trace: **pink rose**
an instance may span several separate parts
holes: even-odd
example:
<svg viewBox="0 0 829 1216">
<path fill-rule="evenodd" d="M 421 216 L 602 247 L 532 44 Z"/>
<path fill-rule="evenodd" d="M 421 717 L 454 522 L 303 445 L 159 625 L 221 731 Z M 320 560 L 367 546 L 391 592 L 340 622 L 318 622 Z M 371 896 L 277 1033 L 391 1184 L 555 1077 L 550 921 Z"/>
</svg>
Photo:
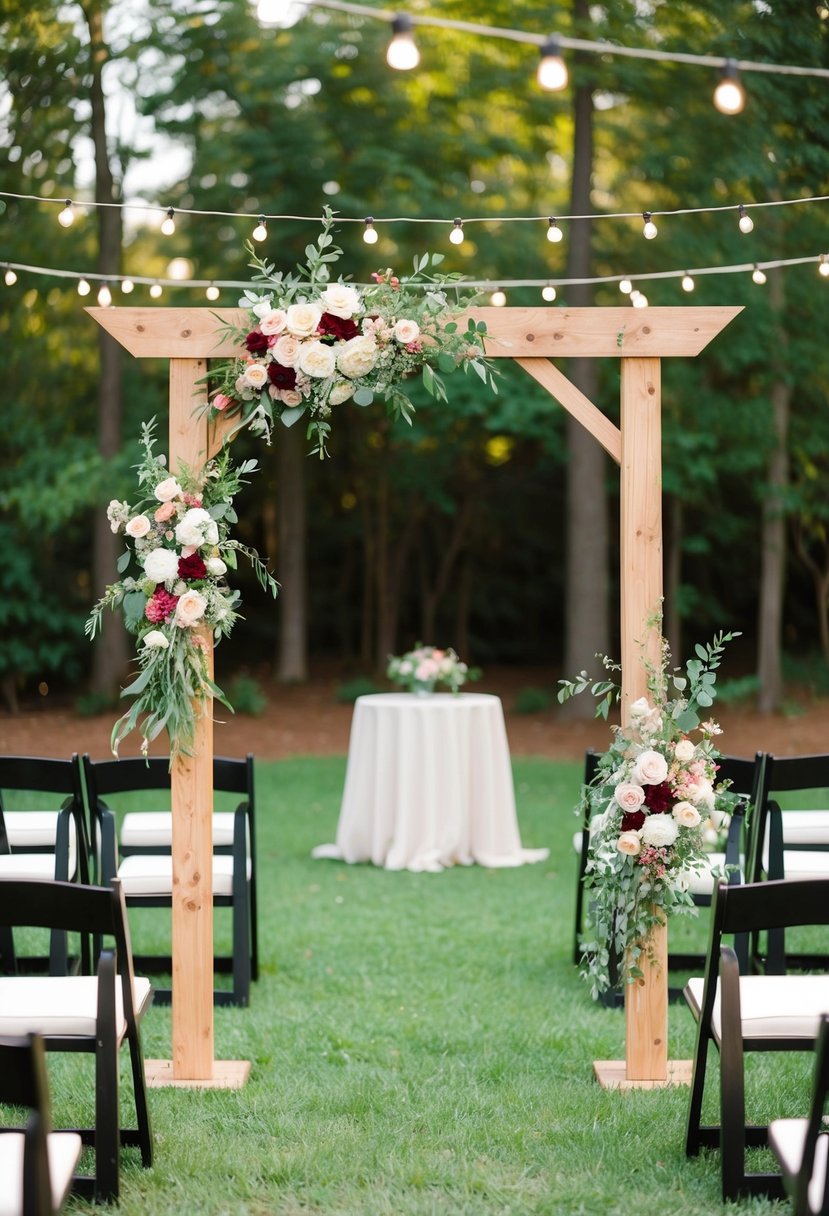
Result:
<svg viewBox="0 0 829 1216">
<path fill-rule="evenodd" d="M 135 539 L 143 538 L 150 531 L 151 525 L 146 515 L 140 514 L 131 518 L 126 525 L 125 530 L 126 534 Z"/>
<path fill-rule="evenodd" d="M 233 399 L 222 393 L 217 393 L 212 400 L 212 404 L 213 408 L 219 411 L 223 411 L 229 406 L 233 404 Z"/>
<path fill-rule="evenodd" d="M 287 315 L 285 311 L 281 309 L 275 309 L 260 318 L 259 327 L 262 333 L 269 336 L 277 335 L 282 333 L 286 326 L 287 320 Z"/>
<path fill-rule="evenodd" d="M 190 627 L 201 621 L 207 607 L 207 602 L 204 596 L 196 590 L 191 590 L 186 592 L 180 597 L 176 606 L 175 616 L 176 624 L 180 627 Z"/>
<path fill-rule="evenodd" d="M 697 809 L 689 801 L 680 801 L 674 805 L 672 812 L 673 817 L 680 826 L 691 828 L 698 826 L 701 821 L 701 817 Z"/>
<path fill-rule="evenodd" d="M 156 522 L 163 522 L 171 518 L 175 511 L 175 504 L 171 501 L 166 501 L 155 511 L 154 518 Z"/>
<path fill-rule="evenodd" d="M 635 812 L 643 805 L 645 798 L 643 787 L 626 781 L 615 787 L 614 794 L 615 801 L 626 812 Z"/>
<path fill-rule="evenodd" d="M 629 856 L 635 856 L 641 851 L 641 842 L 638 833 L 634 831 L 628 831 L 621 834 L 617 841 L 616 847 L 618 851 Z"/>
<path fill-rule="evenodd" d="M 668 765 L 664 756 L 654 750 L 644 750 L 637 759 L 632 774 L 634 781 L 644 785 L 658 785 L 665 781 L 668 773 Z"/>
</svg>

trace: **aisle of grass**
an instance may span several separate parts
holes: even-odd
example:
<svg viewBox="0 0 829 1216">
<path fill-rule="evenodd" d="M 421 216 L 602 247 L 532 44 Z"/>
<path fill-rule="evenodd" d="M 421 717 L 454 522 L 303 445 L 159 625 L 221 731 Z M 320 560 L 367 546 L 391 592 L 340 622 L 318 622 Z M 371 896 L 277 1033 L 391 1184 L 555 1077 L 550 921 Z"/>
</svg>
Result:
<svg viewBox="0 0 829 1216">
<path fill-rule="evenodd" d="M 687 1090 L 607 1094 L 592 1080 L 591 1061 L 623 1055 L 623 1017 L 595 1006 L 569 961 L 574 873 L 572 808 L 581 766 L 529 760 L 515 762 L 515 774 L 523 843 L 551 846 L 550 862 L 513 870 L 459 869 L 421 876 L 310 859 L 312 845 L 333 839 L 344 771 L 342 759 L 297 759 L 257 767 L 263 973 L 249 1010 L 216 1010 L 216 1056 L 252 1060 L 252 1079 L 241 1092 L 152 1091 L 157 1164 L 147 1173 L 125 1152 L 121 1209 L 125 1216 L 293 1213 L 406 1216 L 520 1213 L 663 1216 L 680 1211 L 687 1216 L 721 1211 L 716 1157 L 686 1161 L 682 1147 Z M 775 1102 L 798 1112 L 809 1061 L 785 1061 L 787 1085 L 775 1084 Z M 147 1055 L 169 1056 L 169 1010 L 153 1009 L 144 1024 Z M 690 1056 L 694 1036 L 689 1013 L 679 1006 L 671 1011 L 671 1055 Z M 757 1214 L 781 1210 L 762 1200 L 739 1208 Z"/>
</svg>

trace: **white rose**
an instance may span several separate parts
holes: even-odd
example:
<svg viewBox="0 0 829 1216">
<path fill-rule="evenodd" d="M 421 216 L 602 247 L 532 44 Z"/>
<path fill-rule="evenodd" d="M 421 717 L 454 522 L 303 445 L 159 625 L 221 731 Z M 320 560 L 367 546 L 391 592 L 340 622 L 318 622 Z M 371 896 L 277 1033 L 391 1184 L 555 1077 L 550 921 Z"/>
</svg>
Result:
<svg viewBox="0 0 829 1216">
<path fill-rule="evenodd" d="M 220 577 L 226 573 L 227 567 L 224 561 L 217 557 L 212 557 L 207 560 L 205 564 L 208 573 L 214 577 Z"/>
<path fill-rule="evenodd" d="M 712 809 L 714 805 L 714 796 L 712 783 L 707 779 L 704 778 L 687 788 L 687 797 L 694 805 Z"/>
<path fill-rule="evenodd" d="M 624 782 L 616 786 L 614 793 L 614 798 L 618 805 L 626 812 L 635 812 L 644 804 L 644 791 L 642 786 L 628 782 Z"/>
<path fill-rule="evenodd" d="M 250 296 L 249 298 L 245 297 L 239 302 L 239 307 L 250 309 L 256 317 L 260 319 L 269 313 L 272 309 L 272 301 L 270 296 L 264 296 L 256 297 Z M 255 302 L 251 303 L 252 299 Z"/>
<path fill-rule="evenodd" d="M 354 386 L 347 381 L 339 381 L 332 389 L 328 399 L 330 405 L 338 405 L 349 399 L 353 394 L 354 390 Z"/>
<path fill-rule="evenodd" d="M 403 345 L 407 345 L 415 341 L 420 336 L 420 327 L 416 321 L 403 318 L 397 321 L 394 327 L 393 334 L 396 341 Z"/>
<path fill-rule="evenodd" d="M 204 508 L 190 508 L 176 526 L 175 533 L 177 542 L 184 547 L 200 547 L 204 544 L 218 544 L 218 528 L 214 520 Z"/>
<path fill-rule="evenodd" d="M 178 574 L 178 556 L 174 551 L 163 548 L 157 548 L 150 551 L 144 558 L 144 570 L 147 577 L 155 583 L 163 583 L 176 578 Z"/>
<path fill-rule="evenodd" d="M 181 487 L 174 477 L 169 477 L 157 485 L 154 491 L 154 495 L 157 500 L 161 502 L 171 501 L 172 499 L 181 495 L 182 491 Z"/>
<path fill-rule="evenodd" d="M 341 345 L 337 355 L 337 366 L 341 373 L 350 379 L 358 378 L 368 373 L 374 367 L 378 357 L 378 349 L 374 339 L 365 335 L 361 335 L 351 339 Z"/>
<path fill-rule="evenodd" d="M 629 856 L 636 856 L 641 850 L 641 841 L 638 833 L 634 831 L 628 831 L 621 834 L 617 841 L 616 847 L 618 851 Z"/>
<path fill-rule="evenodd" d="M 270 336 L 281 334 L 285 328 L 287 323 L 287 315 L 285 311 L 281 309 L 275 309 L 265 314 L 260 320 L 259 328 L 263 334 Z"/>
<path fill-rule="evenodd" d="M 254 389 L 261 389 L 268 382 L 268 375 L 266 367 L 260 363 L 253 362 L 247 366 L 241 378 L 246 385 Z"/>
<path fill-rule="evenodd" d="M 701 817 L 698 811 L 694 805 L 688 801 L 680 801 L 673 806 L 672 813 L 674 818 L 680 826 L 691 828 L 698 826 L 701 821 Z"/>
<path fill-rule="evenodd" d="M 322 310 L 318 305 L 306 303 L 292 304 L 287 308 L 286 320 L 287 330 L 292 334 L 298 337 L 307 337 L 316 333 L 322 316 Z"/>
<path fill-rule="evenodd" d="M 317 341 L 312 341 L 303 345 L 300 352 L 298 366 L 303 373 L 314 378 L 323 379 L 332 376 L 336 369 L 336 358 L 335 353 L 331 346 Z"/>
<path fill-rule="evenodd" d="M 695 746 L 691 740 L 683 739 L 678 742 L 675 747 L 674 752 L 676 759 L 681 763 L 686 763 L 693 759 L 695 752 Z"/>
<path fill-rule="evenodd" d="M 656 785 L 665 781 L 668 771 L 667 761 L 664 756 L 654 750 L 644 750 L 637 759 L 632 772 L 633 780 L 640 784 Z"/>
<path fill-rule="evenodd" d="M 350 319 L 353 315 L 361 310 L 360 298 L 355 288 L 341 283 L 335 283 L 329 285 L 322 294 L 321 301 L 325 312 L 344 319 Z"/>
<path fill-rule="evenodd" d="M 284 367 L 296 367 L 301 348 L 300 342 L 290 334 L 283 334 L 277 341 L 272 349 L 272 353 L 276 361 Z"/>
<path fill-rule="evenodd" d="M 204 596 L 196 590 L 190 590 L 180 597 L 177 603 L 175 613 L 175 622 L 180 627 L 189 627 L 201 620 L 207 607 L 207 602 Z"/>
<path fill-rule="evenodd" d="M 116 500 L 112 499 L 107 508 L 107 518 L 110 523 L 111 531 L 116 534 L 122 525 L 126 523 L 129 517 L 129 505 L 124 501 Z"/>
<path fill-rule="evenodd" d="M 130 519 L 125 528 L 126 534 L 133 538 L 138 539 L 143 538 L 150 531 L 151 525 L 149 520 L 145 515 L 141 514 Z"/>
<path fill-rule="evenodd" d="M 163 632 L 159 630 L 151 630 L 144 635 L 143 642 L 145 648 L 163 650 L 169 648 L 169 641 Z"/>
<path fill-rule="evenodd" d="M 673 817 L 663 814 L 648 815 L 641 830 L 641 838 L 643 843 L 655 848 L 667 847 L 674 844 L 678 835 L 679 825 Z"/>
<path fill-rule="evenodd" d="M 290 408 L 296 407 L 302 404 L 303 398 L 301 393 L 296 389 L 284 389 L 278 391 L 278 399 L 286 406 Z"/>
</svg>

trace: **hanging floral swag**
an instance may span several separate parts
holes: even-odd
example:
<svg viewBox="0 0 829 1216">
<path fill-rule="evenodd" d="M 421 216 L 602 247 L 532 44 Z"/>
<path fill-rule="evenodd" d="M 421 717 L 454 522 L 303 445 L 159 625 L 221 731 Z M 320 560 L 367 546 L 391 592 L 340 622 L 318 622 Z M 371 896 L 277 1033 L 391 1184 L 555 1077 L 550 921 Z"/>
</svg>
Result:
<svg viewBox="0 0 829 1216">
<path fill-rule="evenodd" d="M 331 282 L 331 270 L 343 254 L 332 238 L 333 213 L 326 207 L 317 243 L 305 246 L 306 263 L 297 266 L 298 275 L 279 273 L 247 244 L 257 288 L 246 289 L 238 305 L 248 313 L 244 328 L 223 325 L 225 334 L 245 350 L 239 357 L 214 364 L 204 382 L 208 387 L 208 411 L 211 419 L 220 414 L 236 419 L 228 435 L 246 426 L 269 441 L 276 420 L 289 427 L 305 417 L 313 454 L 325 458 L 335 409 L 348 401 L 362 408 L 382 398 L 391 416 L 410 422 L 415 408 L 401 384 L 420 373 L 424 387 L 437 402 L 448 400 L 444 377 L 459 369 L 476 374 L 487 388 L 497 393 L 493 369 L 484 356 L 485 322 L 470 319 L 463 328 L 455 316 L 478 300 L 477 294 L 461 290 L 462 275 L 436 273 L 444 255 L 426 254 L 415 258 L 413 275 L 400 279 L 389 268 L 372 274 L 373 286 L 357 287 L 341 280 Z"/>
<path fill-rule="evenodd" d="M 597 776 L 584 788 L 576 814 L 590 817 L 590 837 L 584 882 L 588 900 L 587 930 L 582 941 L 582 973 L 591 985 L 594 998 L 613 985 L 613 971 L 623 983 L 641 977 L 640 959 L 649 946 L 651 930 L 671 915 L 697 915 L 688 883 L 694 872 L 711 870 L 717 876 L 725 876 L 706 856 L 706 843 L 726 825 L 738 798 L 716 777 L 720 755 L 712 740 L 722 732 L 714 719 L 701 720 L 701 712 L 713 706 L 716 695 L 716 673 L 725 644 L 740 634 L 719 632 L 708 646 L 697 645 L 683 672 L 672 666 L 667 642 L 661 641 L 659 665 L 646 664 L 648 695 L 631 704 L 629 726 L 613 727 L 614 739 L 608 751 L 599 759 Z M 561 680 L 558 698 L 560 703 L 588 689 L 598 700 L 596 716 L 606 717 L 619 691 L 614 679 L 592 681 L 584 671 L 575 681 Z M 601 655 L 606 670 L 618 673 L 619 666 Z M 650 628 L 661 628 L 660 617 L 647 622 Z"/>
<path fill-rule="evenodd" d="M 85 624 L 88 638 L 95 638 L 105 609 L 122 610 L 126 629 L 136 637 L 140 674 L 121 694 L 135 698 L 132 707 L 113 726 L 111 742 L 115 755 L 123 738 L 140 725 L 144 755 L 151 741 L 166 728 L 170 742 L 171 759 L 179 752 L 191 755 L 197 716 L 206 697 L 210 694 L 232 709 L 208 671 L 205 636 L 210 630 L 216 642 L 229 635 L 238 616 L 239 593 L 227 584 L 226 571 L 236 568 L 239 554 L 249 559 L 261 587 L 276 597 L 278 586 L 255 551 L 228 536 L 230 526 L 238 520 L 232 501 L 258 463 L 251 459 L 235 466 L 226 447 L 196 473 L 183 466 L 172 476 L 164 454 L 154 454 L 155 419 L 142 426 L 143 459 L 137 466 L 139 497 L 133 504 L 113 499 L 106 512 L 113 532 L 124 535 L 129 545 L 116 564 L 122 579 L 108 587 Z"/>
</svg>

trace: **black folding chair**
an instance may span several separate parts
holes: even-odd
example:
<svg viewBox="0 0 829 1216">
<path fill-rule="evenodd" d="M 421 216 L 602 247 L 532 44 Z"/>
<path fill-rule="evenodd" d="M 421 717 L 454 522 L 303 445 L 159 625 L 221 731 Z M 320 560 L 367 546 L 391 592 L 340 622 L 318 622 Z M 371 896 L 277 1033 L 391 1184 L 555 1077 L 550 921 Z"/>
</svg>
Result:
<svg viewBox="0 0 829 1216">
<path fill-rule="evenodd" d="M 807 1118 L 774 1120 L 769 1127 L 769 1143 L 780 1165 L 784 1188 L 791 1201 L 793 1216 L 821 1216 L 829 1210 L 829 1192 L 827 1188 L 827 1162 L 829 1158 L 829 1128 L 824 1120 L 829 1086 L 829 1015 L 821 1019 L 820 1031 L 817 1043 L 815 1073 L 809 1114 Z"/>
<path fill-rule="evenodd" d="M 47 1051 L 92 1053 L 95 1058 L 95 1126 L 75 1129 L 85 1143 L 95 1145 L 95 1176 L 74 1176 L 73 1190 L 101 1202 L 118 1201 L 120 1146 L 138 1146 L 144 1167 L 152 1165 L 152 1140 L 140 1037 L 140 1021 L 153 999 L 149 980 L 134 977 L 123 893 L 117 881 L 108 888 L 44 881 L 25 882 L 0 879 L 0 925 L 11 927 L 35 927 L 75 931 L 104 942 L 94 974 L 0 977 L 0 1035 L 23 1032 L 41 1035 Z M 119 1050 L 125 1041 L 129 1047 L 137 1126 L 121 1127 L 119 1099 Z"/>
<path fill-rule="evenodd" d="M 746 1123 L 745 1104 L 744 1056 L 749 1052 L 812 1051 L 822 1015 L 829 1010 L 829 979 L 826 975 L 746 974 L 746 959 L 741 973 L 737 949 L 723 943 L 724 936 L 735 935 L 735 942 L 744 941 L 754 932 L 793 926 L 829 927 L 829 880 L 806 879 L 740 885 L 718 884 L 714 901 L 709 948 L 704 976 L 691 979 L 685 987 L 685 996 L 698 1025 L 686 1133 L 686 1155 L 695 1156 L 703 1146 L 720 1148 L 723 1200 L 758 1194 L 780 1197 L 784 1194 L 779 1173 L 745 1173 L 745 1148 L 768 1145 L 768 1127 Z M 720 1053 L 720 1124 L 703 1127 L 701 1120 L 709 1043 L 713 1043 Z"/>
</svg>

